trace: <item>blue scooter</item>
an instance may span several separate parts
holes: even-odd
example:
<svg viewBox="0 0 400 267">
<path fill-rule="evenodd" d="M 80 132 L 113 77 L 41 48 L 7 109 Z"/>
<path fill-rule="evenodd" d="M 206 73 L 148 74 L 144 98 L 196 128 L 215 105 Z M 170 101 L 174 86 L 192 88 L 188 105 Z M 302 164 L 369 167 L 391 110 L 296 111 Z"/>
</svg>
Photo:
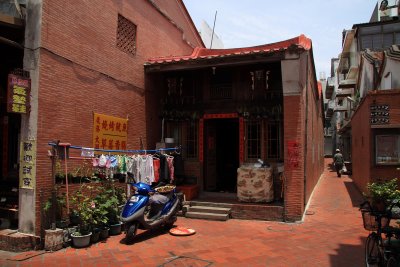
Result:
<svg viewBox="0 0 400 267">
<path fill-rule="evenodd" d="M 130 183 L 131 187 L 134 191 L 134 193 L 127 201 L 120 215 L 120 220 L 125 223 L 126 239 L 126 243 L 132 243 L 138 228 L 147 230 L 162 227 L 169 230 L 174 224 L 177 219 L 177 212 L 182 209 L 182 198 L 176 191 L 175 186 L 170 186 L 171 192 L 162 192 L 163 187 L 153 189 L 150 185 L 140 182 L 137 183 Z"/>
</svg>

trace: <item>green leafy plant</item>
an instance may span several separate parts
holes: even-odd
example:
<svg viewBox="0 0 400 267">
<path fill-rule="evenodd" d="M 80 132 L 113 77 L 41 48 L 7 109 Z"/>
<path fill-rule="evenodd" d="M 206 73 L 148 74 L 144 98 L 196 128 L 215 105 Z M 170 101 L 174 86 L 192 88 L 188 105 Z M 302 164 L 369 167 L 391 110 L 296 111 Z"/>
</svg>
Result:
<svg viewBox="0 0 400 267">
<path fill-rule="evenodd" d="M 71 203 L 73 207 L 73 211 L 72 212 L 78 216 L 80 220 L 78 233 L 82 234 L 87 234 L 90 230 L 92 225 L 96 223 L 94 215 L 96 207 L 96 203 L 93 198 L 95 191 L 94 187 L 86 184 L 82 184 L 80 188 L 72 195 L 71 199 Z"/>
<path fill-rule="evenodd" d="M 365 195 L 364 196 L 370 199 L 372 203 L 372 204 L 376 204 L 380 203 L 386 206 L 393 202 L 394 200 L 399 199 L 400 199 L 400 192 L 398 189 L 397 178 L 395 178 L 388 181 L 368 183 L 367 188 L 368 192 L 363 194 Z"/>
<path fill-rule="evenodd" d="M 76 178 L 78 182 L 89 182 L 94 176 L 92 163 L 88 160 L 84 160 L 81 165 L 78 166 L 74 168 L 73 172 L 71 173 L 72 177 L 74 177 Z"/>
<path fill-rule="evenodd" d="M 97 196 L 95 201 L 99 206 L 99 217 L 102 216 L 101 223 L 105 223 L 110 225 L 119 223 L 120 206 L 125 202 L 126 197 L 124 189 L 114 186 L 114 182 L 110 180 L 105 180 L 102 184 L 101 190 Z M 103 219 L 105 215 L 106 219 Z"/>
</svg>

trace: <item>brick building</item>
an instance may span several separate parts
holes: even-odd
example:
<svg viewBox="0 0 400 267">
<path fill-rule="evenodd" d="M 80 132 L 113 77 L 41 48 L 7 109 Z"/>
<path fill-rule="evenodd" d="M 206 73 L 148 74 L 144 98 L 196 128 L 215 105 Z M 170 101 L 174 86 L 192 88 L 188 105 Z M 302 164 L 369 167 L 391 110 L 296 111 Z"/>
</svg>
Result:
<svg viewBox="0 0 400 267">
<path fill-rule="evenodd" d="M 93 148 L 93 112 L 128 119 L 126 149 L 155 148 L 163 137 L 172 137 L 177 144 L 183 145 L 184 177 L 194 177 L 200 192 L 216 190 L 236 191 L 236 169 L 242 164 L 255 162 L 259 158 L 272 164 L 284 163 L 282 213 L 279 219 L 292 221 L 301 219 L 306 205 L 323 169 L 323 128 L 322 96 L 316 80 L 311 41 L 303 35 L 289 40 L 257 47 L 219 50 L 209 50 L 205 48 L 182 1 L 141 0 L 116 2 L 112 1 L 89 2 L 41 1 L 28 0 L 18 21 L 18 35 L 13 24 L 6 30 L 19 38 L 1 44 L 9 62 L 1 67 L 1 112 L 2 156 L 1 181 L 19 187 L 18 165 L 21 141 L 34 145 L 33 165 L 33 189 L 19 188 L 16 204 L 19 231 L 39 235 L 41 230 L 41 206 L 50 195 L 54 185 L 48 142 L 55 140 Z M 7 112 L 7 77 L 16 69 L 24 69 L 14 74 L 23 82 L 30 80 L 30 104 L 26 103 L 27 112 Z M 217 158 L 225 160 L 222 168 L 216 169 Z M 230 176 L 221 180 L 217 174 L 225 171 Z M 275 193 L 280 196 L 281 187 Z"/>
<path fill-rule="evenodd" d="M 145 85 L 143 64 L 150 57 L 166 55 L 190 53 L 194 47 L 202 47 L 203 43 L 182 1 L 170 1 L 167 6 L 164 1 L 137 0 L 133 1 L 99 1 L 95 3 L 83 1 L 72 2 L 58 1 L 33 1 L 28 0 L 25 5 L 11 6 L 15 12 L 9 13 L 9 6 L 2 8 L 2 26 L 1 57 L 7 59 L 1 65 L 1 112 L 0 116 L 2 140 L 1 165 L 1 181 L 18 189 L 19 141 L 33 140 L 36 147 L 34 163 L 36 170 L 33 174 L 36 179 L 33 190 L 20 188 L 11 206 L 18 214 L 18 230 L 25 233 L 40 234 L 42 201 L 48 198 L 52 189 L 51 162 L 48 153 L 50 140 L 58 140 L 76 145 L 92 147 L 93 113 L 100 113 L 122 118 L 128 118 L 128 134 L 126 148 L 131 149 L 139 149 L 141 141 L 147 148 L 147 134 L 145 110 Z M 30 78 L 31 83 L 30 112 L 24 113 L 7 112 L 7 76 L 16 69 L 24 69 L 24 77 L 20 72 L 18 77 Z"/>
<path fill-rule="evenodd" d="M 148 112 L 148 121 L 156 131 L 148 132 L 148 143 L 155 144 L 159 141 L 157 133 L 162 131 L 159 116 L 164 120 L 166 136 L 183 146 L 185 174 L 199 178 L 196 183 L 200 191 L 229 192 L 236 192 L 236 169 L 243 164 L 254 164 L 259 158 L 275 166 L 284 163 L 283 202 L 276 204 L 282 207 L 282 212 L 278 219 L 292 221 L 301 219 L 306 204 L 323 170 L 323 114 L 321 88 L 316 82 L 311 43 L 311 40 L 303 35 L 289 40 L 255 47 L 232 49 L 213 49 L 197 48 L 190 54 L 182 56 L 152 58 L 145 64 L 146 76 L 149 86 L 146 98 L 153 112 Z M 274 193 L 277 198 L 283 192 L 276 187 Z M 266 215 L 263 219 L 272 219 Z M 161 100 L 161 105 L 154 105 Z"/>
</svg>

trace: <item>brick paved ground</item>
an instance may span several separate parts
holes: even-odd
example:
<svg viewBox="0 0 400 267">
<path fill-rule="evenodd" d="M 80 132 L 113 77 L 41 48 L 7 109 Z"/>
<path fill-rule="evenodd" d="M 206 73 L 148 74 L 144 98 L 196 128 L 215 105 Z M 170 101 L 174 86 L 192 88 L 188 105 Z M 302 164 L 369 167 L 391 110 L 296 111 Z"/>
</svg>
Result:
<svg viewBox="0 0 400 267">
<path fill-rule="evenodd" d="M 16 254 L 0 252 L 0 266 L 55 266 L 59 267 L 68 266 L 308 266 L 323 266 L 348 267 L 363 266 L 363 244 L 368 233 L 363 229 L 361 216 L 358 207 L 362 200 L 361 194 L 357 191 L 351 179 L 344 175 L 340 178 L 335 177 L 335 173 L 326 166 L 324 174 L 317 186 L 303 222 L 287 224 L 276 222 L 237 220 L 230 220 L 226 222 L 219 222 L 178 218 L 176 225 L 193 228 L 198 232 L 194 235 L 185 237 L 177 237 L 161 232 L 140 232 L 136 243 L 129 245 L 124 244 L 124 235 L 110 237 L 105 243 L 99 243 L 85 249 L 66 248 L 56 252 L 42 254 L 23 261 L 14 261 L 6 259 Z M 332 161 L 327 158 L 326 163 Z"/>
</svg>

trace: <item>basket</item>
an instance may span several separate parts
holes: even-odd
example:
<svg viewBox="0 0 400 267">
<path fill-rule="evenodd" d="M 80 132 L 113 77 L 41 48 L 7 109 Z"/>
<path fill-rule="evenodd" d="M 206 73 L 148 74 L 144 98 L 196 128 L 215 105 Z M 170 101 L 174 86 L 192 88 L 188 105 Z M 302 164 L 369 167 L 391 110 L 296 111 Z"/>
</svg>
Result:
<svg viewBox="0 0 400 267">
<path fill-rule="evenodd" d="M 159 192 L 157 193 L 166 194 L 172 192 L 176 187 L 175 185 L 164 185 L 166 186 L 161 186 L 156 188 L 155 191 Z"/>
<path fill-rule="evenodd" d="M 378 225 L 377 216 L 370 212 L 372 211 L 369 210 L 362 210 L 362 215 L 364 228 L 369 231 L 377 231 L 378 229 Z M 389 226 L 390 220 L 389 218 L 385 217 L 381 217 L 381 228 L 383 228 Z"/>
</svg>

